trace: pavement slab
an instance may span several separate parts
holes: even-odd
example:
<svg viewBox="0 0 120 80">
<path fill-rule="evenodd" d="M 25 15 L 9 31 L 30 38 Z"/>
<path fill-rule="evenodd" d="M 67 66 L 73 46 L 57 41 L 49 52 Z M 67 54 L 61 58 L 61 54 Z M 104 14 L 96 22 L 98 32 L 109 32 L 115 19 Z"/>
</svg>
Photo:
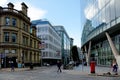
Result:
<svg viewBox="0 0 120 80">
<path fill-rule="evenodd" d="M 71 70 L 62 70 L 62 73 L 58 73 L 57 71 L 57 67 L 56 66 L 53 66 L 49 67 L 39 67 L 35 68 L 32 70 L 28 70 L 22 69 L 22 71 L 15 71 L 13 72 L 9 71 L 9 68 L 8 71 L 3 71 L 5 70 L 1 71 L 0 69 L 0 80 L 120 80 L 120 77 L 109 77 L 103 76 L 105 77 L 101 76 L 96 76 L 88 75 L 89 73 L 84 72 L 86 71 L 74 70 L 75 69 Z"/>
</svg>

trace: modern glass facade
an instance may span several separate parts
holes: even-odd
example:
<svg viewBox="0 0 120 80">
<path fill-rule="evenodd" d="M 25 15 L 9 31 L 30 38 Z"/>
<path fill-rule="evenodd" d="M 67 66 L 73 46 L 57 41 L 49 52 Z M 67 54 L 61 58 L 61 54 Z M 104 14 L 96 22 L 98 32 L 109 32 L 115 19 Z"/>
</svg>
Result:
<svg viewBox="0 0 120 80">
<path fill-rule="evenodd" d="M 120 27 L 120 1 L 118 0 L 89 0 L 85 1 L 82 1 L 81 7 L 83 11 L 82 12 L 84 13 L 82 17 L 83 30 L 82 39 L 81 38 L 82 45 L 81 47 L 83 51 L 88 52 L 89 45 L 89 41 L 91 41 L 91 47 L 90 52 L 91 50 L 90 61 L 92 58 L 96 58 L 95 59 L 98 65 L 103 65 L 110 66 L 112 61 L 115 57 L 114 58 L 113 53 L 110 46 L 109 42 L 106 37 L 105 32 L 108 32 L 111 37 L 112 41 L 114 44 L 119 53 L 120 53 L 120 33 L 119 29 L 120 31 L 119 25 Z M 91 28 L 91 31 L 90 29 L 89 33 L 85 30 L 86 29 L 84 28 L 89 26 L 86 26 L 86 24 L 91 26 L 88 27 Z M 91 23 L 84 23 L 87 22 L 87 20 L 91 21 Z M 85 35 L 84 37 L 85 33 L 87 33 L 86 36 Z"/>
<path fill-rule="evenodd" d="M 70 60 L 70 55 L 71 57 L 70 53 L 70 49 L 71 45 L 70 47 L 71 41 L 71 40 L 68 35 L 66 31 L 63 26 L 54 26 L 55 29 L 61 37 L 62 40 L 61 41 L 62 45 L 61 46 L 62 51 L 61 49 L 62 55 L 62 60 L 64 65 L 67 65 L 68 64 Z"/>
</svg>

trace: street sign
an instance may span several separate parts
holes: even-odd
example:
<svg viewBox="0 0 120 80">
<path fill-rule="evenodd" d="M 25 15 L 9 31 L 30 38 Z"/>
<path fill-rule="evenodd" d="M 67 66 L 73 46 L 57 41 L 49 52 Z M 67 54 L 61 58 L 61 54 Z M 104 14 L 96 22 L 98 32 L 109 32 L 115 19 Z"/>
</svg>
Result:
<svg viewBox="0 0 120 80">
<path fill-rule="evenodd" d="M 44 49 L 45 47 L 45 43 L 39 43 L 39 49 Z"/>
</svg>

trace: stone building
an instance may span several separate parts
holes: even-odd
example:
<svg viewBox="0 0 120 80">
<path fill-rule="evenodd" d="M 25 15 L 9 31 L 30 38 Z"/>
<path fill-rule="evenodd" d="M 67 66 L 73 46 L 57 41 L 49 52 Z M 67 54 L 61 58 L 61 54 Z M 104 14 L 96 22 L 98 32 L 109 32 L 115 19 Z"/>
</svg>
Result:
<svg viewBox="0 0 120 80">
<path fill-rule="evenodd" d="M 8 3 L 8 7 L 0 7 L 0 60 L 2 67 L 10 67 L 10 61 L 13 61 L 15 66 L 17 67 L 17 64 L 20 63 L 24 63 L 26 66 L 30 64 L 29 63 L 39 64 L 40 62 L 40 51 L 39 46 L 40 40 L 41 39 L 37 38 L 36 33 L 36 28 L 35 26 L 31 26 L 30 19 L 27 15 L 27 10 L 28 8 L 26 4 L 25 3 L 21 3 L 21 9 L 20 11 L 15 9 L 14 10 L 14 5 L 12 3 Z"/>
</svg>

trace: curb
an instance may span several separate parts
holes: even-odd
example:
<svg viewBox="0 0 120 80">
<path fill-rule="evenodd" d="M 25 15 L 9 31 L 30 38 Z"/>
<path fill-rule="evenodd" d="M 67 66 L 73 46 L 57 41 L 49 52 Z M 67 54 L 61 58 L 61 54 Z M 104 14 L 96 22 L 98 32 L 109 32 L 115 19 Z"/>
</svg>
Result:
<svg viewBox="0 0 120 80">
<path fill-rule="evenodd" d="M 5 69 L 0 69 L 0 71 L 5 71 L 10 72 L 23 71 L 29 71 L 31 69 L 27 68 L 15 68 L 14 71 L 11 71 L 11 68 L 3 68 Z"/>
<path fill-rule="evenodd" d="M 87 74 L 91 76 L 96 76 L 109 77 L 120 77 L 120 75 L 116 75 L 112 74 L 111 75 L 107 74 L 98 74 L 94 73 L 96 74 Z"/>
</svg>

